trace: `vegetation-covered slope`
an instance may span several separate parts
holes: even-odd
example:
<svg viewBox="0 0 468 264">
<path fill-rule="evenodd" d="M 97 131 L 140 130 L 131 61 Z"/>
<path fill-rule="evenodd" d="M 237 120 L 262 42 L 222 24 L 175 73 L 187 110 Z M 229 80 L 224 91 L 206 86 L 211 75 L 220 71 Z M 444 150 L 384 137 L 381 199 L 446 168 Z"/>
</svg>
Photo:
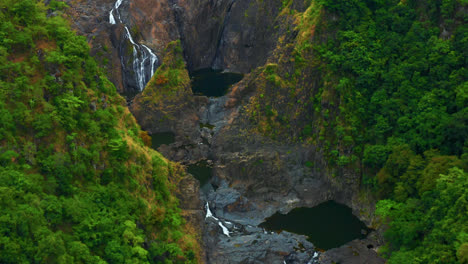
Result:
<svg viewBox="0 0 468 264">
<path fill-rule="evenodd" d="M 162 55 L 162 63 L 158 68 L 144 90 L 135 97 L 130 109 L 140 125 L 150 133 L 166 132 L 171 131 L 178 135 L 187 135 L 192 133 L 194 127 L 198 127 L 198 109 L 203 100 L 194 96 L 192 92 L 190 79 L 183 56 L 183 52 L 180 41 L 169 42 Z"/>
<path fill-rule="evenodd" d="M 139 117 L 140 124 L 144 127 L 156 126 L 163 127 L 167 127 L 166 123 L 170 123 L 177 119 L 184 118 L 176 115 L 186 115 L 187 113 L 182 110 L 192 104 L 193 96 L 190 84 L 190 78 L 185 66 L 185 62 L 183 56 L 180 41 L 174 41 L 169 43 L 164 51 L 163 63 L 158 68 L 149 82 L 141 93 L 136 96 L 132 105 L 132 111 L 134 115 Z"/>
<path fill-rule="evenodd" d="M 390 221 L 386 237 L 389 244 L 380 251 L 394 263 L 467 263 L 468 204 L 466 187 L 468 183 L 468 176 L 463 170 L 468 169 L 467 143 L 468 131 L 468 53 L 467 1 L 414 1 L 378 0 L 356 1 L 324 0 L 310 2 L 306 12 L 299 12 L 293 8 L 295 1 L 284 1 L 280 19 L 295 18 L 294 27 L 286 23 L 281 25 L 285 34 L 278 40 L 279 44 L 268 64 L 253 73 L 251 85 L 256 86 L 256 92 L 242 113 L 252 125 L 250 130 L 277 140 L 298 142 L 320 146 L 328 160 L 328 174 L 336 181 L 345 181 L 343 169 L 358 174 L 362 191 L 382 200 L 378 205 L 378 213 Z"/>
<path fill-rule="evenodd" d="M 52 1 L 47 7 L 35 0 L 6 0 L 0 2 L 0 209 L 0 263 L 182 263 L 195 261 L 197 253 L 197 242 L 187 234 L 174 193 L 175 189 L 173 182 L 184 176 L 184 170 L 147 147 L 148 137 L 139 127 L 125 105 L 125 101 L 115 92 L 115 88 L 102 74 L 89 54 L 89 48 L 85 39 L 72 32 L 62 14 L 63 3 Z"/>
</svg>

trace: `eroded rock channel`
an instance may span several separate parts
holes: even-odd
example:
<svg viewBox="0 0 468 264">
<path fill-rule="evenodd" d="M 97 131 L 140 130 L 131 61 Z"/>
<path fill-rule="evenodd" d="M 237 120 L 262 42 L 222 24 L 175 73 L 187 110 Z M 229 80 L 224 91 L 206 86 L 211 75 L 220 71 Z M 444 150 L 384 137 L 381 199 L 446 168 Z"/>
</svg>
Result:
<svg viewBox="0 0 468 264">
<path fill-rule="evenodd" d="M 108 75 L 122 94 L 138 92 L 129 108 L 143 129 L 153 136 L 153 146 L 169 159 L 182 163 L 195 178 L 189 176 L 180 184 L 180 205 L 186 212 L 186 218 L 201 230 L 206 263 L 382 263 L 375 250 L 382 242 L 376 231 L 328 250 L 309 241 L 307 236 L 284 231 L 280 232 L 266 230 L 259 225 L 277 212 L 285 214 L 299 207 L 311 208 L 331 200 L 351 208 L 353 214 L 367 225 L 372 226 L 374 206 L 359 196 L 359 173 L 347 168 L 332 169 L 324 153 L 327 151 L 321 142 L 301 142 L 302 124 L 307 123 L 314 125 L 318 115 L 311 103 L 300 108 L 296 105 L 315 97 L 321 83 L 319 70 L 313 67 L 297 68 L 294 59 L 294 46 L 299 33 L 296 29 L 296 19 L 283 12 L 281 1 L 211 0 L 190 1 L 178 0 L 147 1 L 139 0 L 123 0 L 118 8 L 121 23 L 110 24 L 109 12 L 115 9 L 115 0 L 89 1 L 85 4 L 76 4 L 70 0 L 75 29 L 87 36 L 96 57 L 109 61 Z M 286 130 L 278 133 L 266 125 L 270 116 L 291 118 L 278 119 Z M 291 14 L 305 12 L 308 7 L 304 1 L 294 0 L 289 7 Z M 307 37 L 314 41 L 324 41 L 329 37 L 326 31 L 315 37 L 315 25 Z M 216 80 L 210 79 L 224 71 L 234 78 Z M 148 51 L 139 64 L 133 64 L 137 45 L 136 56 Z M 293 86 L 282 85 L 293 76 L 299 80 Z M 146 80 L 156 71 L 141 93 L 140 80 Z M 261 110 L 267 114 L 266 119 L 256 118 Z M 325 109 L 332 104 L 325 100 L 319 105 Z M 146 67 L 136 75 L 134 68 L 142 65 Z M 258 127 L 272 130 L 268 137 Z M 233 73 L 245 74 L 242 79 Z M 276 106 L 277 112 L 272 111 L 272 105 Z M 115 22 L 118 14 L 113 11 Z"/>
<path fill-rule="evenodd" d="M 185 111 L 195 113 L 189 122 L 183 118 L 163 122 L 171 124 L 166 127 L 181 127 L 185 125 L 185 130 L 171 130 L 175 135 L 175 142 L 162 145 L 157 149 L 167 157 L 187 165 L 188 172 L 198 180 L 200 188 L 199 194 L 203 208 L 193 220 L 202 222 L 203 239 L 207 263 L 332 263 L 339 259 L 341 263 L 382 263 L 373 249 L 379 245 L 379 237 L 373 232 L 367 234 L 370 230 L 351 213 L 351 209 L 343 205 L 351 195 L 352 190 L 344 191 L 338 188 L 323 175 L 319 166 L 323 166 L 319 157 L 310 147 L 297 144 L 280 144 L 255 135 L 247 136 L 241 132 L 245 127 L 239 118 L 241 94 L 248 97 L 247 85 L 249 81 L 248 77 L 229 87 L 226 95 L 215 97 L 200 95 L 193 95 L 199 103 L 198 108 L 194 110 L 190 107 Z M 313 207 L 330 200 L 336 200 L 342 204 L 334 203 L 326 210 L 315 215 L 307 213 L 301 216 L 303 227 L 320 225 L 320 221 L 316 222 L 312 217 L 327 219 L 329 213 L 334 212 L 338 223 L 342 227 L 334 227 L 316 226 L 324 231 L 321 237 L 338 236 L 338 240 L 327 244 L 315 243 L 307 227 L 300 230 L 291 229 L 284 226 L 278 228 L 260 224 L 268 218 L 280 213 L 294 212 L 299 207 Z M 223 89 L 224 83 L 206 79 L 204 85 L 213 85 L 204 89 L 210 92 Z M 316 168 L 309 168 L 307 160 L 314 160 Z M 346 211 L 333 211 L 337 207 Z M 299 219 L 290 220 L 292 224 Z"/>
</svg>

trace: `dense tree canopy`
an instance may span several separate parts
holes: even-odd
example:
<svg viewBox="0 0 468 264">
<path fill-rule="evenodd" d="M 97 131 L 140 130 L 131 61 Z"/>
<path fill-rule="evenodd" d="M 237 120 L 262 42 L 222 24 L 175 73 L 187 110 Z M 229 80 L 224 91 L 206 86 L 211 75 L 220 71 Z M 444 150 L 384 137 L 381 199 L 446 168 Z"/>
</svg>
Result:
<svg viewBox="0 0 468 264">
<path fill-rule="evenodd" d="M 468 176 L 465 172 L 468 168 L 467 142 L 468 130 L 468 102 L 466 97 L 468 90 L 468 29 L 467 2 L 454 0 L 442 1 L 394 1 L 390 0 L 346 1 L 324 0 L 323 4 L 328 12 L 339 14 L 342 18 L 328 26 L 328 30 L 336 29 L 336 36 L 318 49 L 329 73 L 330 89 L 335 89 L 342 98 L 338 123 L 350 126 L 350 135 L 354 144 L 353 152 L 359 156 L 363 165 L 363 184 L 381 200 L 378 204 L 378 213 L 390 223 L 385 236 L 388 243 L 382 254 L 389 257 L 390 263 L 467 263 L 467 244 L 468 208 L 466 188 Z M 332 138 L 339 138 L 338 131 L 332 127 L 330 133 Z"/>
<path fill-rule="evenodd" d="M 281 16 L 294 16 L 294 25 L 279 25 L 286 34 L 279 39 L 280 43 L 274 53 L 276 60 L 257 70 L 257 79 L 249 85 L 256 86 L 258 91 L 245 109 L 254 131 L 275 140 L 287 140 L 297 143 L 314 145 L 322 150 L 327 162 L 327 175 L 334 178 L 333 182 L 360 181 L 361 192 L 367 192 L 370 201 L 384 200 L 378 204 L 384 224 L 388 223 L 386 256 L 393 263 L 466 263 L 467 242 L 466 229 L 468 222 L 462 215 L 468 215 L 462 182 L 468 168 L 468 48 L 468 2 L 464 0 L 440 0 L 432 1 L 410 0 L 326 0 L 306 1 L 308 8 L 302 12 L 295 8 L 295 0 L 283 1 Z M 450 214 L 451 207 L 447 207 L 433 215 L 431 210 L 444 202 L 435 193 L 443 193 L 441 179 L 460 183 L 450 187 L 460 195 L 455 214 Z M 454 229 L 447 230 L 439 226 L 454 220 Z M 314 167 L 314 162 L 306 162 L 305 166 Z"/>
<path fill-rule="evenodd" d="M 66 5 L 62 2 L 51 1 L 47 7 L 37 0 L 1 0 L 0 5 L 0 230 L 0 263 L 183 263 L 195 261 L 196 241 L 184 231 L 184 222 L 177 207 L 177 200 L 173 195 L 174 188 L 170 181 L 183 176 L 184 172 L 177 166 L 167 161 L 158 153 L 146 147 L 142 141 L 147 135 L 142 132 L 113 86 L 103 75 L 90 55 L 87 40 L 71 31 L 61 11 Z"/>
</svg>

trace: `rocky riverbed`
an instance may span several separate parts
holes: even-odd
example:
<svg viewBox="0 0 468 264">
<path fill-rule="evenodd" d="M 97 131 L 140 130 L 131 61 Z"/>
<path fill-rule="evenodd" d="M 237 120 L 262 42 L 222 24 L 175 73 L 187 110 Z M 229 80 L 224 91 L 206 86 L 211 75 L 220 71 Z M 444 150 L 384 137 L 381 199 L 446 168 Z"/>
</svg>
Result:
<svg viewBox="0 0 468 264">
<path fill-rule="evenodd" d="M 162 145 L 158 150 L 167 157 L 187 165 L 204 160 L 212 166 L 211 179 L 199 191 L 200 204 L 203 204 L 203 239 L 207 263 L 385 263 L 377 255 L 376 250 L 382 242 L 378 233 L 373 232 L 366 239 L 352 241 L 341 247 L 323 252 L 318 249 L 303 236 L 287 232 L 275 233 L 258 227 L 266 218 L 277 212 L 287 213 L 294 208 L 303 206 L 312 207 L 328 200 L 335 200 L 351 207 L 358 217 L 370 224 L 368 215 L 358 213 L 371 209 L 356 202 L 355 185 L 341 186 L 330 180 L 323 172 L 325 163 L 317 150 L 308 146 L 297 144 L 280 144 L 257 135 L 244 136 L 239 118 L 239 96 L 245 88 L 246 79 L 234 86 L 226 96 L 215 98 L 207 98 L 198 110 L 198 124 L 192 126 L 193 131 L 189 133 L 185 130 L 172 131 L 176 134 L 176 142 L 169 145 Z M 173 121 L 180 124 L 171 126 L 176 127 L 184 123 L 183 119 Z M 314 161 L 314 167 L 307 166 L 306 161 Z"/>
</svg>

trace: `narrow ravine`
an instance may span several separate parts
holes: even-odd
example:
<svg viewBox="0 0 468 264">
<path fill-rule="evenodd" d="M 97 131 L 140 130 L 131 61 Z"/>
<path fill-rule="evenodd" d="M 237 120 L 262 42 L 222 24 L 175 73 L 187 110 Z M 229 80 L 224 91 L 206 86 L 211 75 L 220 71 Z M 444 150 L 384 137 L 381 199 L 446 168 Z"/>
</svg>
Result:
<svg viewBox="0 0 468 264">
<path fill-rule="evenodd" d="M 176 134 L 174 142 L 167 141 L 157 149 L 166 156 L 187 166 L 187 172 L 193 175 L 199 182 L 201 199 L 205 213 L 203 219 L 203 241 L 206 254 L 206 263 L 308 263 L 332 263 L 327 250 L 340 250 L 335 255 L 348 255 L 349 245 L 353 245 L 351 252 L 358 252 L 362 259 L 375 259 L 376 253 L 371 249 L 376 243 L 366 238 L 369 232 L 364 223 L 360 222 L 345 205 L 328 202 L 327 209 L 342 209 L 347 212 L 325 210 L 313 215 L 307 212 L 316 210 L 315 206 L 334 199 L 329 192 L 330 186 L 320 172 L 312 181 L 308 172 L 303 169 L 302 161 L 310 150 L 304 146 L 286 145 L 249 144 L 242 140 L 232 141 L 225 133 L 231 122 L 230 118 L 236 110 L 225 106 L 233 97 L 232 93 L 242 85 L 242 77 L 230 78 L 222 73 L 206 69 L 192 74 L 192 91 L 200 93 L 193 96 L 206 97 L 206 103 L 199 108 L 199 119 L 197 125 L 192 127 L 193 131 L 183 134 L 178 130 L 172 132 Z M 285 217 L 286 225 L 277 227 L 262 223 L 272 215 L 293 212 Z M 306 213 L 294 216 L 294 208 L 308 207 Z M 331 219 L 336 225 L 326 225 L 316 220 L 323 219 Z M 281 163 L 277 163 L 274 152 L 283 155 Z M 285 180 L 293 187 L 285 192 L 281 191 L 285 186 Z M 259 189 L 267 187 L 262 195 L 258 195 Z M 331 243 L 327 242 L 329 236 L 333 236 Z M 277 166 L 282 166 L 281 171 L 276 170 Z M 191 129 L 185 125 L 184 129 Z M 154 134 L 155 138 L 161 134 Z M 347 225 L 350 220 L 353 224 Z M 250 185 L 255 187 L 243 187 Z M 320 229 L 319 233 L 314 231 Z"/>
<path fill-rule="evenodd" d="M 136 96 L 131 110 L 141 124 L 152 136 L 153 146 L 167 158 L 185 165 L 188 173 L 192 174 L 195 185 L 178 187 L 195 190 L 195 195 L 180 198 L 193 200 L 181 202 L 193 213 L 186 220 L 199 222 L 206 263 L 311 263 L 328 263 L 326 250 L 339 247 L 348 247 L 349 243 L 360 243 L 355 248 L 363 258 L 374 257 L 375 252 L 366 247 L 375 243 L 361 240 L 367 236 L 367 230 L 360 237 L 362 223 L 354 231 L 358 234 L 329 246 L 323 246 L 311 238 L 307 230 L 262 227 L 261 223 L 276 213 L 285 214 L 298 207 L 311 208 L 331 200 L 351 206 L 344 201 L 349 195 L 333 185 L 323 172 L 327 168 L 319 153 L 310 147 L 286 141 L 274 141 L 247 133 L 249 121 L 238 118 L 253 86 L 251 76 L 233 73 L 228 69 L 203 68 L 189 72 L 184 65 L 180 66 L 176 61 L 187 60 L 179 49 L 171 48 L 164 56 L 166 68 L 177 70 L 184 81 L 168 90 L 164 83 L 148 86 L 144 92 Z M 137 43 L 128 26 L 122 21 L 126 16 L 120 13 L 122 1 L 118 0 L 108 15 L 111 24 L 121 23 L 127 42 L 126 63 L 131 55 L 135 58 L 132 65 L 140 92 L 147 82 L 145 72 L 153 73 L 155 60 L 151 56 L 151 51 L 147 46 Z M 305 164 L 314 160 L 314 169 Z M 322 214 L 303 217 L 323 218 Z M 152 95 L 160 96 L 157 101 L 152 102 Z M 199 191 L 199 199 L 194 197 Z M 334 230 L 325 231 L 331 234 Z M 177 46 L 176 41 L 171 47 Z M 339 232 L 348 232 L 343 229 Z"/>
<path fill-rule="evenodd" d="M 440 219 L 430 219 L 426 232 L 445 233 L 450 243 L 440 244 L 424 236 L 414 236 L 410 242 L 416 248 L 409 250 L 405 247 L 381 248 L 386 244 L 397 245 L 399 240 L 408 236 L 399 226 L 405 218 L 402 212 L 418 201 L 426 206 L 416 208 L 422 217 L 429 213 L 432 205 L 442 202 L 435 196 L 427 201 L 422 196 L 429 191 L 442 192 L 437 183 L 440 174 L 457 180 L 464 160 L 463 98 L 459 98 L 459 88 L 463 87 L 463 48 L 465 43 L 463 17 L 466 8 L 461 1 L 438 1 L 431 6 L 389 1 L 353 2 L 345 7 L 338 1 L 301 0 L 281 1 L 199 0 L 195 1 L 163 0 L 154 1 L 136 0 L 77 1 L 65 0 L 74 30 L 87 38 L 91 51 L 119 93 L 125 97 L 129 109 L 144 132 L 140 136 L 146 145 L 150 144 L 167 159 L 177 163 L 178 169 L 185 170 L 184 179 L 175 184 L 179 206 L 204 251 L 200 257 L 202 263 L 270 263 L 274 264 L 311 263 L 330 264 L 385 263 L 383 256 L 390 256 L 390 263 L 401 257 L 442 260 L 430 252 L 443 245 L 454 262 L 465 244 L 456 237 L 457 228 L 446 232 L 437 227 Z M 324 203 L 346 206 L 346 216 L 330 213 L 334 218 L 309 213 Z M 242 72 L 241 80 L 230 87 L 212 76 Z M 360 222 L 350 229 L 324 228 L 336 220 L 351 223 L 357 218 Z M 443 122 L 427 133 L 424 128 L 434 123 L 430 116 L 434 111 L 443 117 Z M 395 72 L 417 77 L 394 80 Z M 435 96 L 442 101 L 435 107 L 427 100 Z M 390 169 L 399 164 L 403 153 L 405 162 L 397 172 Z M 331 244 L 316 240 L 320 236 L 333 240 Z M 279 218 L 281 225 L 266 226 Z M 386 231 L 396 235 L 392 238 L 384 235 Z M 394 111 L 399 105 L 406 111 Z M 441 207 L 444 213 L 452 207 Z M 418 217 L 410 223 L 422 222 Z M 59 14 L 51 11 L 48 17 Z M 90 105 L 94 110 L 99 102 Z"/>
</svg>

